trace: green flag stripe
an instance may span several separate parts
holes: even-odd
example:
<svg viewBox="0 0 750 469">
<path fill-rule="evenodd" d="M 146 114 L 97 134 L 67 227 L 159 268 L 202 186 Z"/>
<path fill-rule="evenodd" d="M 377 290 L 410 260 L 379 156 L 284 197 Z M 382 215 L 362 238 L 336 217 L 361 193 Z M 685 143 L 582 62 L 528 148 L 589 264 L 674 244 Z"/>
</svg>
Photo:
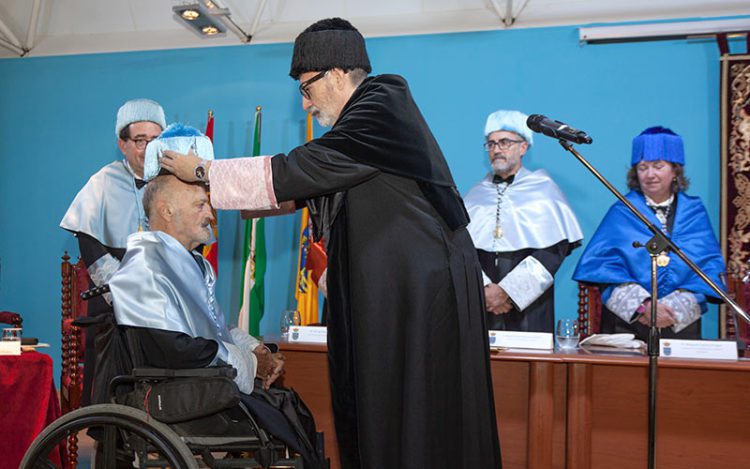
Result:
<svg viewBox="0 0 750 469">
<path fill-rule="evenodd" d="M 249 294 L 249 305 L 248 309 L 249 323 L 248 332 L 257 337 L 260 333 L 260 322 L 263 316 L 265 299 L 264 290 L 264 278 L 266 270 L 266 254 L 264 224 L 264 218 L 256 220 L 255 233 L 254 282 Z M 250 249 L 252 242 L 253 220 L 246 220 L 243 244 L 243 270 L 242 274 L 244 280 L 248 256 L 250 256 Z M 253 149 L 252 156 L 260 156 L 261 134 L 261 110 L 258 106 L 256 110 Z M 241 291 L 241 305 L 243 300 L 246 286 L 243 281 Z"/>
</svg>

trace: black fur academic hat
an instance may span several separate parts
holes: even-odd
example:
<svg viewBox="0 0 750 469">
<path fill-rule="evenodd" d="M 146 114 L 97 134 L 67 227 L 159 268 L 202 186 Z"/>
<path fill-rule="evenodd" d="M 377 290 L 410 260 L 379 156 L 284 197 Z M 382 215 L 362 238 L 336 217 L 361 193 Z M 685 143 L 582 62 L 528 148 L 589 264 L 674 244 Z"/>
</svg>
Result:
<svg viewBox="0 0 750 469">
<path fill-rule="evenodd" d="M 372 70 L 366 49 L 364 38 L 354 26 L 346 20 L 339 18 L 330 18 L 318 21 L 307 28 L 296 38 L 294 48 L 290 72 L 290 76 L 297 81 L 302 73 L 313 71 L 322 71 L 337 68 L 347 71 L 359 68 L 365 70 L 368 74 Z"/>
</svg>

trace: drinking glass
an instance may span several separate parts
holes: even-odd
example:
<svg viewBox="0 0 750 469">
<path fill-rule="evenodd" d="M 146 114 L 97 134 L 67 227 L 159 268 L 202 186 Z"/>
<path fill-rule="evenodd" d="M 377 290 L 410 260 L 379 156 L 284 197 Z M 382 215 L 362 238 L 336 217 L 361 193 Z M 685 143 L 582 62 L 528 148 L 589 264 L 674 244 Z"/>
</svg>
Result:
<svg viewBox="0 0 750 469">
<path fill-rule="evenodd" d="M 21 341 L 22 330 L 21 328 L 4 328 L 2 332 L 2 341 Z"/>
<path fill-rule="evenodd" d="M 580 333 L 577 320 L 573 319 L 561 319 L 557 321 L 556 335 L 558 346 L 562 349 L 575 349 L 577 346 L 579 341 Z"/>
<path fill-rule="evenodd" d="M 299 326 L 301 323 L 301 317 L 299 312 L 295 310 L 291 310 L 282 312 L 280 322 L 280 327 L 281 337 L 285 339 L 288 338 L 288 334 L 290 327 L 295 326 Z"/>
</svg>

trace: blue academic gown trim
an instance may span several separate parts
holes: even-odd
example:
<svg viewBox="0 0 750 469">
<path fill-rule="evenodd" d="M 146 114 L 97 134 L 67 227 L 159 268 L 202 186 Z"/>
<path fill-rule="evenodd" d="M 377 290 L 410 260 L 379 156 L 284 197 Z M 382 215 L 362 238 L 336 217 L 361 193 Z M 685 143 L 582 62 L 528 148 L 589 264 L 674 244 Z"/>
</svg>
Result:
<svg viewBox="0 0 750 469">
<path fill-rule="evenodd" d="M 650 291 L 650 258 L 646 248 L 633 248 L 633 241 L 644 243 L 652 237 L 652 233 L 632 214 L 622 202 L 618 201 L 608 211 L 581 257 L 573 275 L 574 280 L 587 283 L 616 285 L 635 282 Z M 677 200 L 675 217 L 671 240 L 717 284 L 723 286 L 720 276 L 725 270 L 725 264 L 705 208 L 699 198 L 679 192 L 676 196 Z M 669 265 L 658 269 L 658 296 L 663 297 L 679 288 L 718 299 L 712 289 L 672 252 Z M 652 210 L 648 207 L 642 193 L 632 190 L 625 197 L 656 226 L 661 225 Z"/>
</svg>

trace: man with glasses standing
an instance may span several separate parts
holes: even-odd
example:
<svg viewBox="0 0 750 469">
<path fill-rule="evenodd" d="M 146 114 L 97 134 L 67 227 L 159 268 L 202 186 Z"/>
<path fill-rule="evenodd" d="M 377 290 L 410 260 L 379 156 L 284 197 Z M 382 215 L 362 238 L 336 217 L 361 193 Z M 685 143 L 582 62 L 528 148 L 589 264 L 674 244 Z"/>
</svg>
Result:
<svg viewBox="0 0 750 469">
<path fill-rule="evenodd" d="M 328 256 L 328 351 L 333 409 L 342 467 L 349 469 L 370 468 L 501 468 L 489 364 L 488 338 L 485 330 L 479 264 L 466 227 L 469 219 L 442 152 L 413 99 L 405 79 L 395 75 L 366 76 L 372 71 L 362 35 L 346 20 L 335 18 L 318 21 L 301 33 L 295 41 L 290 76 L 299 81 L 303 107 L 331 130 L 284 155 L 203 161 L 194 156 L 166 152 L 160 164 L 184 180 L 210 180 L 212 203 L 217 209 L 276 209 L 285 201 L 305 201 L 310 207 L 318 239 L 324 239 Z"/>
<path fill-rule="evenodd" d="M 468 228 L 476 248 L 482 268 L 488 329 L 495 330 L 554 332 L 554 276 L 562 262 L 580 243 L 582 234 L 576 218 L 561 190 L 544 170 L 530 171 L 522 166 L 522 159 L 533 142 L 533 134 L 526 124 L 527 116 L 519 111 L 499 110 L 489 115 L 485 127 L 485 149 L 488 153 L 492 171 L 466 194 L 465 202 L 471 221 Z"/>
<path fill-rule="evenodd" d="M 59 225 L 77 237 L 81 257 L 86 265 L 91 281 L 90 287 L 105 285 L 119 266 L 126 249 L 126 238 L 134 232 L 148 230 L 148 224 L 142 202 L 145 184 L 143 174 L 146 144 L 158 136 L 166 126 L 164 111 L 158 103 L 147 99 L 134 99 L 123 104 L 118 110 L 115 131 L 124 159 L 110 163 L 94 174 L 76 196 Z M 96 363 L 96 357 L 102 354 L 111 344 L 111 327 L 107 321 L 112 312 L 110 295 L 106 294 L 88 301 L 88 316 L 97 318 L 103 322 L 93 332 L 86 335 L 86 356 L 83 397 L 83 404 L 107 402 L 106 385 L 109 381 L 106 363 Z M 92 388 L 92 381 L 103 385 Z"/>
</svg>

